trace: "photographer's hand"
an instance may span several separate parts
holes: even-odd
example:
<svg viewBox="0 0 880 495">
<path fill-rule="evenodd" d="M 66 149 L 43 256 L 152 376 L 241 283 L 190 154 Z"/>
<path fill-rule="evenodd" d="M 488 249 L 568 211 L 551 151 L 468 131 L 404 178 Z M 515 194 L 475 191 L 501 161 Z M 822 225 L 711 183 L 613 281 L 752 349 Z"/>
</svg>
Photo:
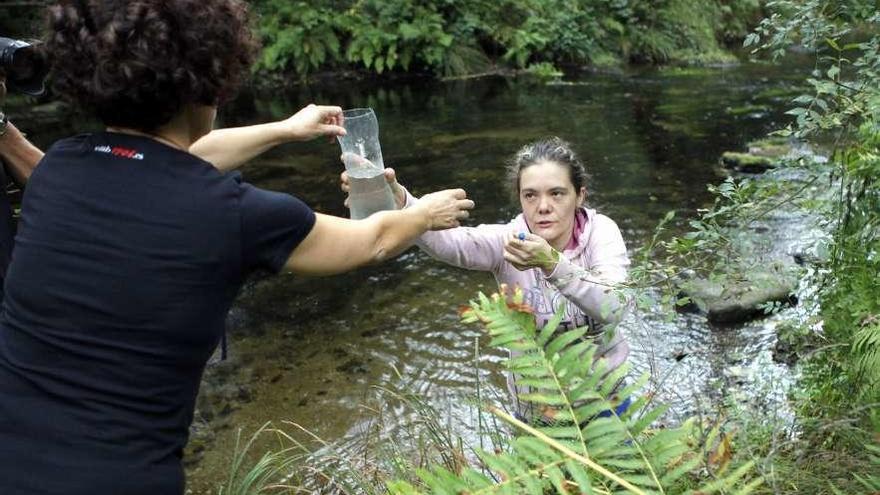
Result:
<svg viewBox="0 0 880 495">
<path fill-rule="evenodd" d="M 43 156 L 43 152 L 27 140 L 23 134 L 11 123 L 7 121 L 5 127 L 0 130 L 0 158 L 5 163 L 7 171 L 19 185 L 24 185 L 37 164 Z M 0 71 L 0 112 L 3 112 L 6 93 L 5 74 Z"/>
</svg>

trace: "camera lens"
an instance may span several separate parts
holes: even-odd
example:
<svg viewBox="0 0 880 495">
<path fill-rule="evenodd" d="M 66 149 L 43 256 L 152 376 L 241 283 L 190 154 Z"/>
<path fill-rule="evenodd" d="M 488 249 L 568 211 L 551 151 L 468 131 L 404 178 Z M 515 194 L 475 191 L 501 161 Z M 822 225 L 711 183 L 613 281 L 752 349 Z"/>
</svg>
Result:
<svg viewBox="0 0 880 495">
<path fill-rule="evenodd" d="M 9 87 L 16 89 L 35 96 L 43 93 L 43 80 L 46 76 L 49 67 L 47 63 L 45 55 L 38 45 L 30 45 L 18 49 L 13 53 L 6 70 L 6 79 Z"/>
<path fill-rule="evenodd" d="M 48 71 L 48 64 L 45 54 L 40 45 L 30 45 L 25 42 L 17 42 L 11 43 L 3 50 L 2 59 L 2 65 L 5 70 L 8 87 L 33 95 L 39 95 L 43 90 L 43 81 Z"/>
<path fill-rule="evenodd" d="M 9 67 L 9 78 L 13 83 L 23 85 L 33 79 L 38 72 L 40 63 L 32 50 L 29 47 L 17 50 L 13 55 L 11 63 Z"/>
</svg>

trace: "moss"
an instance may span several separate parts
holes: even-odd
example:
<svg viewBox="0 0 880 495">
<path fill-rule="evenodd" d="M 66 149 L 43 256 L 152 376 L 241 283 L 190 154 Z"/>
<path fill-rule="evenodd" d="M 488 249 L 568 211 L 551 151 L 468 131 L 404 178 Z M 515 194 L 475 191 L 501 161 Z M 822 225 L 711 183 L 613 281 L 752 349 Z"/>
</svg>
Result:
<svg viewBox="0 0 880 495">
<path fill-rule="evenodd" d="M 727 168 L 731 168 L 741 172 L 752 173 L 761 173 L 776 166 L 775 161 L 769 157 L 754 155 L 749 153 L 725 152 L 721 158 L 721 163 Z"/>
<path fill-rule="evenodd" d="M 773 87 L 762 90 L 754 96 L 759 99 L 770 99 L 789 98 L 793 98 L 803 93 L 802 89 L 797 88 L 781 87 Z"/>
<path fill-rule="evenodd" d="M 750 104 L 737 107 L 729 107 L 725 110 L 727 114 L 737 116 L 742 115 L 746 115 L 756 113 L 764 113 L 769 111 L 769 107 L 765 105 L 758 105 Z"/>
<path fill-rule="evenodd" d="M 777 146 L 790 146 L 790 138 L 781 136 L 769 136 L 764 138 L 752 141 L 747 144 L 749 148 L 753 147 L 757 147 L 761 148 Z"/>
<path fill-rule="evenodd" d="M 666 77 L 710 77 L 717 74 L 717 70 L 706 67 L 696 66 L 667 66 L 658 70 L 659 73 Z"/>
<path fill-rule="evenodd" d="M 669 133 L 686 135 L 690 138 L 704 138 L 708 136 L 706 131 L 692 120 L 684 118 L 679 118 L 671 117 L 667 119 L 655 119 L 651 121 L 653 125 L 660 128 Z"/>
<path fill-rule="evenodd" d="M 740 61 L 731 53 L 718 48 L 703 51 L 700 49 L 691 49 L 677 50 L 673 52 L 670 57 L 671 62 L 694 66 L 700 66 L 704 67 L 708 66 L 727 65 L 736 64 Z"/>
<path fill-rule="evenodd" d="M 792 146 L 788 138 L 780 137 L 770 137 L 758 140 L 748 143 L 749 154 L 761 157 L 774 158 L 779 158 L 789 154 L 792 150 Z"/>
<path fill-rule="evenodd" d="M 617 68 L 624 65 L 623 60 L 618 56 L 610 52 L 604 50 L 600 50 L 596 53 L 591 55 L 591 62 L 594 67 L 601 68 Z"/>
</svg>

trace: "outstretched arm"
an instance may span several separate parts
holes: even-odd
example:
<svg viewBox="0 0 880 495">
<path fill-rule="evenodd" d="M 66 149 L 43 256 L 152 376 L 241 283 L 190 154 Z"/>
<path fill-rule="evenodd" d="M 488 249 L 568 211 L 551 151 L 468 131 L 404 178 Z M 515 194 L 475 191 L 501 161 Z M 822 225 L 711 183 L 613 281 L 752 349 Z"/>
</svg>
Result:
<svg viewBox="0 0 880 495">
<path fill-rule="evenodd" d="M 212 164 L 222 172 L 233 170 L 259 155 L 278 145 L 293 141 L 306 141 L 321 136 L 336 136 L 345 134 L 345 130 L 341 127 L 342 108 L 334 106 L 319 106 L 311 104 L 302 109 L 292 116 L 284 120 L 268 123 L 241 127 L 218 129 L 211 132 L 192 144 L 189 151 L 193 154 Z"/>
<path fill-rule="evenodd" d="M 414 243 L 433 258 L 461 268 L 483 271 L 496 271 L 503 260 L 501 252 L 506 225 L 481 225 L 477 227 L 464 227 L 424 233 Z M 414 207 L 424 199 L 417 199 L 396 180 L 396 173 L 392 168 L 386 168 L 383 173 L 394 195 L 397 207 L 408 209 Z M 347 172 L 343 172 L 340 177 L 340 187 L 346 193 L 350 192 L 350 182 Z M 345 206 L 349 207 L 349 199 L 345 198 Z"/>
<path fill-rule="evenodd" d="M 378 212 L 363 220 L 353 220 L 318 214 L 312 229 L 302 242 L 293 250 L 284 267 L 295 273 L 307 275 L 327 275 L 345 272 L 364 265 L 381 262 L 395 256 L 410 246 L 417 237 L 429 230 L 447 229 L 458 226 L 460 220 L 468 217 L 468 210 L 473 209 L 473 202 L 467 199 L 463 189 L 441 191 L 424 196 L 418 206 L 404 210 Z"/>
</svg>

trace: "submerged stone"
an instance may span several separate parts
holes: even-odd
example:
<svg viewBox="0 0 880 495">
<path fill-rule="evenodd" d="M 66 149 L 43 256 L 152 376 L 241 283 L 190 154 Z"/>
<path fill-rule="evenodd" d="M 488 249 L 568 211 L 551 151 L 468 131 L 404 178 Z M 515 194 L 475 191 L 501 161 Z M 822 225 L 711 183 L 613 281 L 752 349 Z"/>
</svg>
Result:
<svg viewBox="0 0 880 495">
<path fill-rule="evenodd" d="M 749 153 L 729 152 L 724 152 L 720 161 L 725 168 L 731 169 L 745 173 L 762 173 L 768 170 L 776 167 L 776 160 L 771 157 L 754 155 Z"/>
<path fill-rule="evenodd" d="M 748 153 L 752 155 L 773 158 L 781 158 L 791 153 L 793 148 L 790 139 L 786 137 L 773 136 L 747 143 Z"/>
</svg>

